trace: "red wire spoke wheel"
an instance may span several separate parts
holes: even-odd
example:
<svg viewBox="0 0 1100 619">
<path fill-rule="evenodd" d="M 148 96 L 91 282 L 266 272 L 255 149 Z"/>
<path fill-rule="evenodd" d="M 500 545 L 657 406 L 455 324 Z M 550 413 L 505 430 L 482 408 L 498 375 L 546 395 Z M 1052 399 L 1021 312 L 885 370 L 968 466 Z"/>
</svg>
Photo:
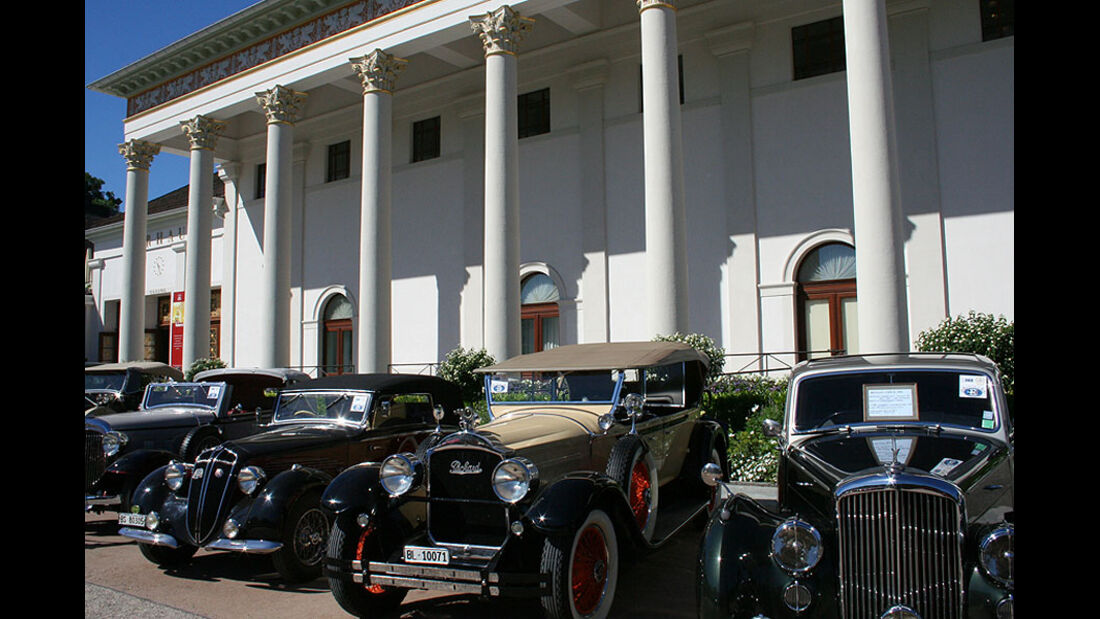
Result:
<svg viewBox="0 0 1100 619">
<path fill-rule="evenodd" d="M 651 485 L 649 467 L 644 459 L 638 459 L 631 472 L 628 498 L 639 529 L 645 529 L 650 513 L 650 503 Z"/>
<path fill-rule="evenodd" d="M 574 606 L 581 615 L 589 615 L 597 608 L 606 590 L 608 571 L 608 554 L 606 542 L 602 532 L 598 526 L 591 524 L 580 532 L 573 555 L 572 568 L 572 587 Z"/>
</svg>

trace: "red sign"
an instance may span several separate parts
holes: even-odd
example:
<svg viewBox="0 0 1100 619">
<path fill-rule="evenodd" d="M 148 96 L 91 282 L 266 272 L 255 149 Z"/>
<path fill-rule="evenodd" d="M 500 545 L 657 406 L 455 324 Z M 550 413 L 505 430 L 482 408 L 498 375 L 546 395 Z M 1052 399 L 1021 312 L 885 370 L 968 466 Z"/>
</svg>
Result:
<svg viewBox="0 0 1100 619">
<path fill-rule="evenodd" d="M 184 310 L 184 292 L 173 292 L 170 318 L 170 357 L 169 364 L 178 369 L 182 370 L 183 344 Z"/>
</svg>

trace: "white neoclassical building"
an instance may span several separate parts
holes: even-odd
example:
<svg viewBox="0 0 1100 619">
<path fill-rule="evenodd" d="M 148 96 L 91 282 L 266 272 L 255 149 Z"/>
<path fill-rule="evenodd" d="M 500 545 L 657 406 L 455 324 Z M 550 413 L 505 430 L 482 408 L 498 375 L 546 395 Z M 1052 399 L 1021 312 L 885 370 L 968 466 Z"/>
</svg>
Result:
<svg viewBox="0 0 1100 619">
<path fill-rule="evenodd" d="M 128 101 L 119 165 L 128 168 L 124 218 L 88 228 L 86 356 L 89 360 L 157 358 L 184 364 L 214 354 L 234 366 L 295 366 L 316 372 L 379 371 L 431 364 L 457 347 L 485 348 L 498 359 L 556 344 L 647 339 L 672 332 L 707 334 L 733 355 L 730 371 L 830 351 L 877 352 L 909 348 L 920 331 L 970 310 L 1014 317 L 1014 16 L 1011 0 L 533 0 L 513 2 L 465 0 L 269 0 L 255 4 L 87 86 Z M 191 182 L 176 195 L 151 200 L 146 187 L 154 157 L 189 157 Z"/>
</svg>

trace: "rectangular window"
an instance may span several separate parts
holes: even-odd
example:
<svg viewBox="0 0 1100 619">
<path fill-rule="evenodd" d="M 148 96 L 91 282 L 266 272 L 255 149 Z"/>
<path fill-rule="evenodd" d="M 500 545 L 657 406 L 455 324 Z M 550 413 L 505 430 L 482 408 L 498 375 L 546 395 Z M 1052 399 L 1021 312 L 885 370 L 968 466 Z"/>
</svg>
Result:
<svg viewBox="0 0 1100 619">
<path fill-rule="evenodd" d="M 437 116 L 432 118 L 414 122 L 412 128 L 412 163 L 440 157 L 441 131 L 441 118 Z"/>
<path fill-rule="evenodd" d="M 548 87 L 540 90 L 520 95 L 518 99 L 518 137 L 523 138 L 550 132 L 550 91 Z"/>
<path fill-rule="evenodd" d="M 844 31 L 843 16 L 834 18 L 792 28 L 791 32 L 793 59 L 793 79 L 797 80 L 846 70 Z"/>
<path fill-rule="evenodd" d="M 346 141 L 335 144 L 329 145 L 328 152 L 326 178 L 326 182 L 330 182 L 341 179 L 348 178 L 350 174 L 350 141 Z"/>
<path fill-rule="evenodd" d="M 1014 0 L 980 0 L 980 5 L 982 28 L 982 41 L 988 41 L 1014 35 Z"/>
<path fill-rule="evenodd" d="M 258 199 L 265 197 L 266 179 L 266 164 L 258 164 L 256 167 L 255 183 L 254 190 L 254 198 Z"/>
</svg>

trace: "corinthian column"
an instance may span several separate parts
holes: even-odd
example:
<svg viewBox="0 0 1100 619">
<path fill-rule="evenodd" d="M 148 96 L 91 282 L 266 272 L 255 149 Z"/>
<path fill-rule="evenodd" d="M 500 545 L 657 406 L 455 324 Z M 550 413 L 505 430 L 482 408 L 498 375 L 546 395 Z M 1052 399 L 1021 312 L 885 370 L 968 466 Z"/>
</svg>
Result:
<svg viewBox="0 0 1100 619">
<path fill-rule="evenodd" d="M 184 294 L 184 331 L 182 355 L 182 364 L 186 371 L 197 359 L 209 357 L 210 352 L 211 240 L 213 209 L 213 181 L 214 149 L 218 138 L 224 129 L 225 123 L 198 114 L 195 118 L 180 123 L 181 130 L 190 140 L 190 160 L 188 222 Z"/>
<path fill-rule="evenodd" d="M 261 280 L 261 292 L 257 300 L 260 307 L 261 338 L 256 344 L 258 364 L 262 367 L 275 368 L 288 366 L 290 353 L 290 276 L 293 128 L 307 95 L 282 86 L 276 86 L 268 91 L 256 93 L 257 100 L 267 117 L 267 138 L 264 231 L 263 236 L 263 272 Z"/>
<path fill-rule="evenodd" d="M 688 331 L 688 295 L 682 141 L 677 52 L 676 11 L 672 0 L 637 0 L 640 18 L 643 105 L 646 273 L 648 336 L 664 335 Z"/>
<path fill-rule="evenodd" d="M 123 243 L 123 270 L 125 281 L 120 304 L 118 354 L 118 361 L 138 361 L 144 359 L 145 291 L 145 270 L 149 167 L 154 156 L 159 153 L 160 145 L 131 139 L 130 141 L 118 145 L 119 152 L 126 159 L 127 165 Z"/>
<path fill-rule="evenodd" d="M 392 266 L 391 241 L 392 93 L 398 72 L 404 69 L 406 61 L 376 49 L 372 53 L 350 60 L 363 85 L 363 148 L 361 198 L 359 292 L 358 372 L 388 372 L 391 355 L 391 278 Z"/>
<path fill-rule="evenodd" d="M 859 353 L 907 352 L 909 348 L 908 319 L 901 224 L 901 214 L 895 141 L 895 129 L 887 19 L 884 0 L 843 0 L 850 130 L 853 197 L 853 216 L 857 268 Z"/>
<path fill-rule="evenodd" d="M 484 337 L 486 350 L 499 361 L 521 353 L 519 269 L 520 244 L 519 227 L 518 150 L 516 59 L 518 44 L 531 28 L 533 20 L 520 15 L 507 5 L 485 15 L 470 18 L 471 26 L 481 39 L 486 55 L 485 171 L 484 206 Z"/>
</svg>

